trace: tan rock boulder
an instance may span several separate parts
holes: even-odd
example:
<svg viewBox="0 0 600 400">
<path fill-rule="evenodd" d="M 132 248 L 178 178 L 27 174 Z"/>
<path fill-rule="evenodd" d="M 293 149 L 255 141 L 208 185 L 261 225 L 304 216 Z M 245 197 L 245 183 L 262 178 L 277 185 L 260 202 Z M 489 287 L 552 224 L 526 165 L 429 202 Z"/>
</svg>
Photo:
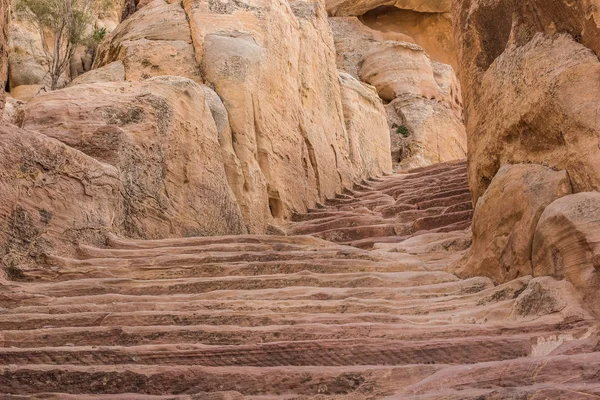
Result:
<svg viewBox="0 0 600 400">
<path fill-rule="evenodd" d="M 73 86 L 83 84 L 87 84 L 111 82 L 121 82 L 125 81 L 125 68 L 123 62 L 119 60 L 97 69 L 91 70 L 79 76 L 70 82 L 69 86 Z"/>
<path fill-rule="evenodd" d="M 419 46 L 411 43 L 389 39 L 395 36 L 375 31 L 364 26 L 355 18 L 334 17 L 330 19 L 337 52 L 337 63 L 339 68 L 376 87 L 379 95 L 385 102 L 391 141 L 392 159 L 402 167 L 408 169 L 464 158 L 466 154 L 466 134 L 462 119 L 462 107 L 460 86 L 451 66 L 433 61 Z"/>
<path fill-rule="evenodd" d="M 498 283 L 503 283 L 522 276 L 532 275 L 532 267 L 531 258 L 533 237 L 544 209 L 555 200 L 571 193 L 571 186 L 566 171 L 554 171 L 544 166 L 536 165 L 517 164 L 503 166 L 495 176 L 485 194 L 479 200 L 475 208 L 472 227 L 473 244 L 464 262 L 459 266 L 457 271 L 460 276 L 488 276 Z"/>
<path fill-rule="evenodd" d="M 154 76 L 169 75 L 183 76 L 201 83 L 201 79 L 196 62 L 186 15 L 180 3 L 169 4 L 163 0 L 155 0 L 149 4 L 122 23 L 113 31 L 107 37 L 98 48 L 94 68 L 105 66 L 116 61 L 124 62 L 126 80 L 137 80 L 146 79 Z"/>
<path fill-rule="evenodd" d="M 73 244 L 79 241 L 103 245 L 107 232 L 121 233 L 120 228 L 124 220 L 125 208 L 121 195 L 124 191 L 117 168 L 98 161 L 58 141 L 42 134 L 0 124 L 0 191 L 2 198 L 0 205 L 0 259 L 10 277 L 18 279 L 21 268 L 33 262 L 38 268 L 45 263 L 45 254 L 74 254 Z"/>
<path fill-rule="evenodd" d="M 465 97 L 470 156 L 470 184 L 475 200 L 482 196 L 494 175 L 503 164 L 524 162 L 541 164 L 568 171 L 575 192 L 600 189 L 600 126 L 597 115 L 600 98 L 600 64 L 597 56 L 600 52 L 600 21 L 597 1 L 537 0 L 530 2 L 514 2 L 503 0 L 477 1 L 457 1 L 454 10 L 455 29 L 461 63 L 460 76 Z"/>
<path fill-rule="evenodd" d="M 28 101 L 37 93 L 42 85 L 48 81 L 47 71 L 50 61 L 44 49 L 41 36 L 38 30 L 33 23 L 20 19 L 13 19 L 10 24 L 9 74 L 9 89 L 12 94 L 12 96 L 20 100 Z"/>
<path fill-rule="evenodd" d="M 1 120 L 4 107 L 5 97 L 5 88 L 8 75 L 8 56 L 9 34 L 9 20 L 10 14 L 9 10 L 10 4 L 8 0 L 0 0 L 0 20 L 1 24 L 0 33 L 0 120 Z"/>
<path fill-rule="evenodd" d="M 417 12 L 430 13 L 445 13 L 450 12 L 452 0 L 395 0 L 391 1 L 387 0 L 326 0 L 327 9 L 330 14 L 336 16 L 358 16 L 378 7 L 383 6 L 392 6 L 401 9 L 409 10 Z"/>
<path fill-rule="evenodd" d="M 441 97 L 433 73 L 433 68 L 429 58 L 419 46 L 403 42 L 390 42 L 379 43 L 376 50 L 366 54 L 362 61 L 360 69 L 360 79 L 376 87 L 381 98 L 388 102 L 403 94 L 410 94 L 432 99 Z"/>
<path fill-rule="evenodd" d="M 387 130 L 387 121 L 382 103 L 376 92 L 375 88 L 360 82 L 348 74 L 340 71 L 340 83 L 342 91 L 342 101 L 345 124 L 349 139 L 350 161 L 358 171 L 365 171 L 359 178 L 369 178 L 367 171 L 387 171 L 389 167 L 389 155 L 390 143 L 389 136 L 383 135 L 370 135 L 374 131 L 379 132 Z"/>
<path fill-rule="evenodd" d="M 594 312 L 598 314 L 600 303 L 600 192 L 584 192 L 560 198 L 549 205 L 544 211 L 538 223 L 533 242 L 532 262 L 534 276 L 550 275 L 560 279 L 567 279 L 576 287 Z"/>
<path fill-rule="evenodd" d="M 131 237 L 154 238 L 242 233 L 246 231 L 236 200 L 228 185 L 220 149 L 217 130 L 202 87 L 192 81 L 182 77 L 157 77 L 142 82 L 104 83 L 76 86 L 38 96 L 24 107 L 23 126 L 54 138 L 104 163 L 115 167 L 122 182 L 125 205 L 125 233 Z"/>
</svg>

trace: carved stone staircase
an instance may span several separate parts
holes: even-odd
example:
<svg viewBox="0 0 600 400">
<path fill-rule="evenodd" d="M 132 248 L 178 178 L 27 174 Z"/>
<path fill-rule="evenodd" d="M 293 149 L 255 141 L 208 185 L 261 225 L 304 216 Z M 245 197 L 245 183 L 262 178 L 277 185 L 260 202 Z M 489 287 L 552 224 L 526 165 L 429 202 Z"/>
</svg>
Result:
<svg viewBox="0 0 600 400">
<path fill-rule="evenodd" d="M 471 206 L 463 163 L 451 163 L 367 181 L 310 212 L 296 216 L 287 236 L 231 236 L 143 241 L 112 237 L 106 249 L 82 246 L 76 258 L 50 257 L 52 268 L 24 271 L 24 280 L 0 286 L 0 399 L 322 399 L 588 399 L 600 397 L 600 349 L 597 324 L 579 304 L 578 297 L 568 283 L 547 278 L 525 277 L 497 287 L 487 278 L 459 279 L 445 269 L 468 249 Z"/>
</svg>

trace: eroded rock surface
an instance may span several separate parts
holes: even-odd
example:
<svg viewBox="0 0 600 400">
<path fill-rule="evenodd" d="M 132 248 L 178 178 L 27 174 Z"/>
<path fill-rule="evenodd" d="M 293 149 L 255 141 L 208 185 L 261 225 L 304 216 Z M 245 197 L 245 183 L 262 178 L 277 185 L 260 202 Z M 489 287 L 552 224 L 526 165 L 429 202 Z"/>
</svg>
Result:
<svg viewBox="0 0 600 400">
<path fill-rule="evenodd" d="M 532 258 L 533 264 L 533 274 L 537 276 L 549 275 L 561 279 L 566 279 L 574 285 L 585 299 L 590 308 L 598 315 L 600 308 L 600 192 L 583 192 L 558 199 L 549 205 L 544 211 L 537 226 L 534 237 Z"/>
<path fill-rule="evenodd" d="M 13 98 L 24 101 L 29 101 L 35 96 L 48 90 L 50 83 L 49 67 L 52 62 L 52 56 L 55 44 L 54 38 L 50 30 L 46 30 L 43 36 L 33 19 L 24 9 L 13 10 L 13 18 L 10 24 L 2 27 L 10 30 L 10 41 L 7 49 L 9 53 L 9 78 L 7 88 Z M 74 53 L 58 82 L 59 87 L 65 86 L 69 81 L 90 70 L 92 66 L 94 49 L 92 44 L 81 44 L 76 48 Z M 116 25 L 116 10 L 119 2 L 106 2 L 107 9 L 96 15 L 94 21 L 86 28 L 90 31 L 103 28 L 111 31 Z"/>
<path fill-rule="evenodd" d="M 2 196 L 0 207 L 0 217 L 2 227 L 0 235 L 0 254 L 3 273 L 13 278 L 21 278 L 23 268 L 39 268 L 46 263 L 46 254 L 74 254 L 74 244 L 80 241 L 100 245 L 104 243 L 107 232 L 119 232 L 126 213 L 121 195 L 124 190 L 115 167 L 101 162 L 45 135 L 0 124 L 0 156 L 1 170 L 0 189 Z"/>
<path fill-rule="evenodd" d="M 301 211 L 362 179 L 390 171 L 389 141 L 383 108 L 367 89 L 358 84 L 339 84 L 349 81 L 340 78 L 336 67 L 334 47 L 323 5 L 317 1 L 295 1 L 288 4 L 275 1 L 260 2 L 220 3 L 197 0 L 170 4 L 157 0 L 138 11 L 117 28 L 99 50 L 96 67 L 121 59 L 125 65 L 127 79 L 144 79 L 150 76 L 167 74 L 184 76 L 204 83 L 216 92 L 225 108 L 229 127 L 223 130 L 227 174 L 249 230 L 253 232 L 265 232 L 269 224 L 283 222 L 295 211 Z M 154 51 L 162 46 L 179 46 L 175 57 L 168 51 Z"/>
<path fill-rule="evenodd" d="M 8 0 L 0 0 L 0 22 L 2 22 L 0 30 L 0 119 L 1 121 L 5 102 L 5 88 L 8 75 L 8 57 L 9 35 L 9 19 L 10 15 L 9 8 L 10 4 Z"/>
<path fill-rule="evenodd" d="M 597 105 L 600 98 L 600 64 L 597 55 L 600 50 L 598 14 L 593 10 L 599 6 L 593 1 L 575 2 L 538 0 L 529 8 L 526 3 L 498 0 L 490 1 L 457 1 L 455 25 L 461 63 L 460 73 L 465 100 L 470 157 L 470 184 L 475 201 L 481 196 L 500 167 L 507 163 L 536 163 L 568 171 L 575 192 L 600 189 L 600 150 L 598 143 L 600 136 L 600 125 L 597 118 Z"/>
<path fill-rule="evenodd" d="M 598 118 L 598 104 L 600 100 L 600 63 L 598 59 L 600 44 L 599 3 L 595 0 L 578 2 L 537 0 L 532 2 L 460 0 L 453 3 L 454 24 L 460 62 L 459 75 L 463 88 L 469 152 L 469 179 L 474 201 L 483 200 L 486 205 L 474 222 L 474 243 L 488 243 L 487 248 L 504 245 L 509 229 L 495 217 L 506 213 L 508 221 L 518 215 L 528 228 L 524 231 L 515 224 L 509 238 L 514 238 L 518 228 L 521 232 L 518 246 L 511 245 L 513 254 L 518 247 L 526 257 L 530 250 L 534 275 L 549 275 L 567 279 L 578 289 L 590 307 L 598 308 L 596 290 L 598 273 L 593 266 L 594 239 L 584 239 L 590 235 L 583 226 L 594 226 L 597 219 L 592 211 L 576 216 L 584 192 L 597 192 L 600 188 L 600 124 Z M 538 168 L 566 171 L 573 194 L 567 201 L 546 196 L 540 191 L 534 208 L 530 190 L 507 190 L 500 194 L 494 186 L 506 165 L 519 163 L 536 164 Z M 524 262 L 509 256 L 506 262 L 503 250 L 485 261 L 477 259 L 475 246 L 473 256 L 466 267 L 467 275 L 484 273 L 497 279 L 512 278 Z M 547 215 L 540 219 L 532 237 L 533 221 L 526 215 L 540 215 Z M 520 215 L 516 210 L 536 210 Z M 546 187 L 554 192 L 555 182 Z M 512 204 L 513 211 L 508 210 L 507 204 Z M 540 175 L 537 183 L 545 181 Z"/>
<path fill-rule="evenodd" d="M 532 259 L 532 241 L 542 212 L 555 200 L 571 193 L 571 185 L 566 171 L 555 171 L 540 165 L 517 164 L 503 166 L 497 173 L 485 194 L 477 201 L 473 221 L 473 245 L 465 262 L 458 270 L 460 276 L 488 276 L 498 283 L 503 283 L 519 277 L 533 274 Z"/>
<path fill-rule="evenodd" d="M 452 65 L 455 69 L 457 65 L 456 50 L 452 33 L 451 6 L 452 0 L 431 1 L 413 0 L 400 0 L 396 1 L 376 0 L 357 1 L 347 0 L 326 0 L 327 10 L 332 17 L 357 17 L 366 26 L 385 35 L 393 35 L 398 40 L 418 44 L 437 61 Z"/>
<path fill-rule="evenodd" d="M 201 86 L 186 78 L 165 76 L 138 82 L 83 84 L 38 96 L 24 107 L 22 127 L 54 138 L 104 163 L 117 167 L 124 190 L 123 195 L 127 209 L 125 232 L 132 237 L 155 238 L 245 233 L 246 229 L 238 204 L 228 184 L 217 131 L 204 91 Z"/>
<path fill-rule="evenodd" d="M 379 95 L 385 103 L 391 140 L 392 160 L 402 168 L 407 169 L 460 159 L 466 157 L 466 134 L 463 122 L 461 93 L 460 86 L 451 66 L 434 61 L 417 45 L 404 41 L 401 35 L 376 31 L 364 26 L 356 17 L 334 17 L 329 19 L 334 35 L 338 68 L 375 87 Z"/>
</svg>

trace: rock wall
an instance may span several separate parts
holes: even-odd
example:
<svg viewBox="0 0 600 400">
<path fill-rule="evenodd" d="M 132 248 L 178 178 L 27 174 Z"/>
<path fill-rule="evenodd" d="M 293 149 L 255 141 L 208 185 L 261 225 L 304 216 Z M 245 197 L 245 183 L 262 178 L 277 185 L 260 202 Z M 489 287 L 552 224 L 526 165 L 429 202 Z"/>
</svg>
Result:
<svg viewBox="0 0 600 400">
<path fill-rule="evenodd" d="M 5 88 L 8 71 L 8 55 L 9 33 L 9 22 L 10 12 L 9 7 L 10 5 L 9 0 L 0 0 L 0 122 L 2 119 L 5 101 Z"/>
<path fill-rule="evenodd" d="M 157 0 L 143 6 L 117 27 L 99 48 L 94 69 L 78 77 L 65 89 L 40 94 L 27 103 L 14 103 L 9 118 L 23 130 L 12 128 L 0 136 L 7 174 L 0 177 L 7 194 L 1 210 L 0 223 L 10 228 L 0 239 L 1 261 L 18 274 L 19 268 L 43 265 L 46 255 L 76 252 L 75 242 L 103 244 L 110 232 L 137 238 L 155 238 L 274 232 L 295 211 L 303 211 L 363 179 L 391 171 L 390 145 L 385 110 L 374 89 L 337 70 L 332 36 L 324 7 L 320 2 L 306 1 L 282 2 L 277 0 L 229 4 L 199 1 L 172 4 Z"/>
<path fill-rule="evenodd" d="M 482 195 L 502 164 L 519 162 L 538 163 L 568 171 L 575 191 L 600 190 L 600 125 L 597 115 L 600 92 L 600 65 L 597 55 L 600 50 L 600 19 L 592 1 L 574 2 L 536 0 L 530 8 L 522 2 L 503 0 L 488 1 L 467 0 L 455 2 L 455 28 L 461 63 L 460 76 L 464 93 L 470 156 L 470 183 L 475 201 Z"/>
<path fill-rule="evenodd" d="M 76 251 L 75 242 L 84 242 L 104 245 L 106 232 L 124 233 L 119 229 L 124 223 L 125 209 L 121 196 L 124 191 L 117 169 L 113 166 L 103 163 L 45 135 L 0 124 L 0 192 L 3 198 L 0 207 L 0 264 L 10 279 L 19 279 L 22 269 L 30 264 L 38 268 L 46 263 L 46 255 L 50 253 L 61 254 L 72 254 Z"/>
<path fill-rule="evenodd" d="M 123 183 L 123 197 L 126 208 L 123 230 L 128 236 L 147 238 L 203 236 L 246 232 L 238 205 L 227 183 L 221 155 L 217 129 L 203 88 L 186 78 L 166 76 L 137 82 L 84 84 L 38 96 L 23 108 L 22 125 L 25 129 L 38 132 L 57 139 L 99 161 L 116 168 Z"/>
<path fill-rule="evenodd" d="M 331 17 L 330 22 L 334 36 L 338 68 L 375 87 L 380 97 L 385 103 L 391 140 L 393 161 L 401 168 L 407 169 L 429 165 L 435 163 L 466 158 L 466 134 L 463 122 L 461 93 L 460 86 L 451 66 L 434 61 L 418 45 L 404 41 L 402 37 L 393 33 L 384 33 L 368 28 L 355 17 Z"/>
<path fill-rule="evenodd" d="M 412 0 L 399 0 L 395 1 L 377 0 L 326 0 L 329 16 L 338 17 L 357 17 L 367 27 L 385 34 L 395 36 L 396 40 L 417 44 L 437 61 L 457 67 L 456 49 L 452 33 L 451 8 L 451 0 L 434 1 Z"/>
<path fill-rule="evenodd" d="M 38 94 L 45 91 L 45 87 L 49 84 L 48 66 L 51 62 L 51 55 L 54 44 L 53 39 L 47 31 L 46 44 L 36 24 L 30 20 L 23 11 L 13 12 L 13 18 L 10 24 L 6 25 L 10 31 L 9 60 L 9 83 L 8 88 L 12 98 L 22 101 L 28 101 Z M 93 45 L 83 45 L 78 47 L 68 67 L 62 76 L 59 82 L 60 87 L 64 86 L 71 80 L 85 72 L 90 70 L 94 52 Z M 93 26 L 102 27 L 110 31 L 116 26 L 117 16 L 117 2 L 112 7 L 108 7 L 102 14 L 98 15 L 89 30 L 93 30 Z"/>
<path fill-rule="evenodd" d="M 250 1 L 227 4 L 196 0 L 170 4 L 162 0 L 156 0 L 145 6 L 117 28 L 99 49 L 96 68 L 119 60 L 123 61 L 127 79 L 145 79 L 151 76 L 168 74 L 184 76 L 207 85 L 217 93 L 225 108 L 229 127 L 223 131 L 222 150 L 226 158 L 227 177 L 251 232 L 263 232 L 270 223 L 286 219 L 295 211 L 300 211 L 338 192 L 355 181 L 391 170 L 385 115 L 381 104 L 369 101 L 354 105 L 347 102 L 365 98 L 364 89 L 359 85 L 344 90 L 359 90 L 353 95 L 343 95 L 335 62 L 335 51 L 325 9 L 319 1 Z M 366 121 L 374 121 L 370 130 L 349 126 L 348 121 L 365 119 L 356 109 L 366 113 Z M 355 113 L 351 116 L 344 115 L 344 110 Z M 357 143 L 371 143 L 370 148 Z"/>
<path fill-rule="evenodd" d="M 600 18 L 598 1 L 537 0 L 525 2 L 509 0 L 455 0 L 453 8 L 455 33 L 460 63 L 459 74 L 463 89 L 469 149 L 469 181 L 476 208 L 473 228 L 475 253 L 463 268 L 464 275 L 485 274 L 501 282 L 512 278 L 518 272 L 567 278 L 593 304 L 597 304 L 597 296 L 591 294 L 598 289 L 597 246 L 598 237 L 588 228 L 597 225 L 597 196 L 580 192 L 597 193 L 600 188 L 600 122 L 599 116 L 600 92 Z M 528 163 L 531 168 L 546 169 L 545 177 L 558 174 L 568 181 L 568 190 L 554 190 L 554 183 L 540 189 L 540 182 L 546 182 L 545 178 L 521 175 L 511 184 L 523 186 L 518 190 L 498 190 L 498 183 L 508 164 Z M 481 256 L 485 247 L 489 250 L 485 259 Z M 498 236 L 494 241 L 486 231 Z M 515 256 L 519 247 L 522 257 Z"/>
</svg>

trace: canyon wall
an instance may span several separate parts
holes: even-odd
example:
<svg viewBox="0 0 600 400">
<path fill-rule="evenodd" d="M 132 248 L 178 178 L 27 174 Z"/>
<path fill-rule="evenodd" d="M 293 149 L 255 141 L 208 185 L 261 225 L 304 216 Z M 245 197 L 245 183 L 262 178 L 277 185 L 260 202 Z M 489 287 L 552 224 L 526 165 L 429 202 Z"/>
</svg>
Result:
<svg viewBox="0 0 600 400">
<path fill-rule="evenodd" d="M 453 7 L 455 33 L 460 63 L 460 77 L 464 96 L 469 152 L 469 177 L 473 200 L 477 204 L 473 225 L 474 245 L 467 263 L 461 267 L 464 275 L 488 275 L 501 282 L 523 275 L 550 275 L 569 278 L 587 299 L 598 306 L 600 237 L 590 228 L 599 224 L 597 193 L 600 188 L 600 43 L 600 1 L 537 0 L 528 2 L 508 0 L 456 0 Z M 560 175 L 560 188 L 555 185 Z"/>
<path fill-rule="evenodd" d="M 400 2 L 383 9 L 378 2 L 327 2 L 328 10 L 332 15 L 329 20 L 333 31 L 337 64 L 339 69 L 374 87 L 385 105 L 390 133 L 393 160 L 401 170 L 425 166 L 435 163 L 466 158 L 466 134 L 463 120 L 461 90 L 452 66 L 446 63 L 450 58 L 442 55 L 421 39 L 425 37 L 452 39 L 448 8 L 440 4 L 437 8 L 425 7 Z M 433 33 L 422 27 L 404 19 L 397 20 L 392 16 L 405 12 L 424 16 L 440 15 L 447 23 L 437 27 L 444 35 Z M 448 51 L 447 55 L 454 54 L 453 45 L 440 46 Z M 378 17 L 373 20 L 364 18 L 372 12 L 378 12 Z M 385 19 L 390 25 L 381 24 Z"/>
<path fill-rule="evenodd" d="M 103 244 L 110 233 L 137 238 L 155 238 L 274 232 L 295 212 L 302 212 L 362 180 L 391 171 L 390 142 L 385 110 L 374 88 L 337 69 L 333 39 L 324 5 L 318 1 L 250 1 L 233 4 L 191 0 L 182 3 L 157 0 L 138 4 L 137 10 L 107 36 L 99 47 L 92 70 L 79 76 L 64 89 L 38 94 L 30 101 L 20 104 L 9 119 L 19 127 L 3 127 L 0 136 L 2 157 L 6 173 L 0 180 L 6 194 L 0 212 L 0 223 L 8 227 L 0 238 L 2 261 L 16 275 L 22 266 L 43 264 L 46 254 L 70 254 L 77 250 L 76 242 Z"/>
<path fill-rule="evenodd" d="M 0 122 L 2 119 L 5 101 L 5 88 L 8 71 L 8 53 L 9 31 L 9 19 L 10 15 L 9 8 L 9 0 L 0 0 Z"/>
<path fill-rule="evenodd" d="M 344 85 L 344 91 L 355 91 L 355 96 L 343 95 L 335 62 L 335 52 L 325 10 L 319 1 L 293 1 L 289 3 L 274 1 L 232 4 L 192 1 L 170 4 L 162 0 L 155 0 L 139 10 L 118 27 L 99 48 L 95 67 L 102 67 L 117 61 L 123 61 L 126 79 L 135 80 L 166 74 L 184 76 L 213 89 L 224 105 L 226 124 L 220 145 L 227 156 L 227 177 L 251 232 L 263 232 L 271 221 L 286 219 L 295 211 L 299 211 L 338 192 L 355 181 L 390 171 L 389 139 L 382 135 L 386 131 L 385 116 L 381 102 L 368 101 L 369 111 L 354 114 L 350 120 L 365 120 L 372 129 L 352 129 L 344 112 L 351 108 L 343 102 L 355 98 L 366 98 L 362 86 Z"/>
<path fill-rule="evenodd" d="M 432 1 L 428 0 L 397 0 L 393 1 L 383 0 L 326 0 L 329 15 L 335 17 L 357 17 L 365 25 L 374 30 L 394 35 L 397 40 L 418 44 L 437 61 L 457 67 L 457 60 L 454 39 L 452 33 L 451 6 L 451 0 Z"/>
</svg>

